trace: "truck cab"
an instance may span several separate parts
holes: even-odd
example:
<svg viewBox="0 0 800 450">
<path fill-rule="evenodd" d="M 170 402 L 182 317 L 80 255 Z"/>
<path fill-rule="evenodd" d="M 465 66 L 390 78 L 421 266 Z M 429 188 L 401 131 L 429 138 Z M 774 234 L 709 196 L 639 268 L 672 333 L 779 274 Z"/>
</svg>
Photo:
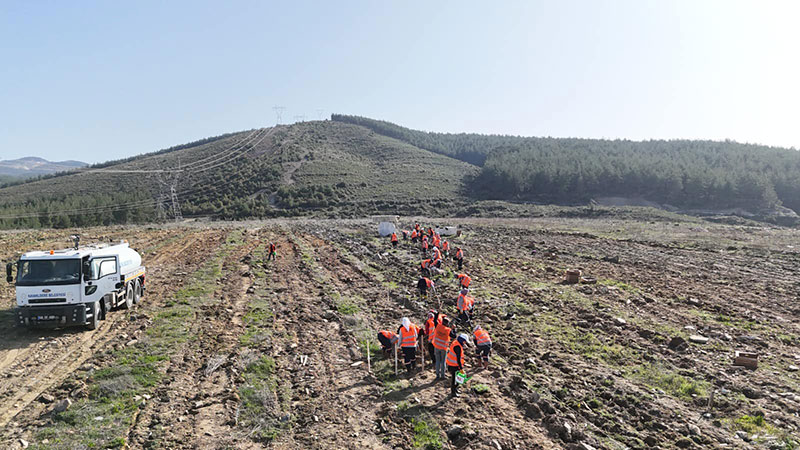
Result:
<svg viewBox="0 0 800 450">
<path fill-rule="evenodd" d="M 84 325 L 91 329 L 97 328 L 97 322 L 105 317 L 106 313 L 119 306 L 130 308 L 142 297 L 145 287 L 145 269 L 138 254 L 124 242 L 117 245 L 106 245 L 102 244 L 56 251 L 36 251 L 23 254 L 15 264 L 7 264 L 7 277 L 9 282 L 15 282 L 17 306 L 15 313 L 15 325 L 25 327 L 60 327 Z M 16 278 L 12 275 L 16 264 Z"/>
</svg>

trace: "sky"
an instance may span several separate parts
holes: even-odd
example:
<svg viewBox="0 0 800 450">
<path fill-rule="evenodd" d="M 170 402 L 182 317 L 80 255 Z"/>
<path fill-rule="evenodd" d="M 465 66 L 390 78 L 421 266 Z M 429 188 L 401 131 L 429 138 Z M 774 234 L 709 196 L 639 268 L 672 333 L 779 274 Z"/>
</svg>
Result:
<svg viewBox="0 0 800 450">
<path fill-rule="evenodd" d="M 76 159 L 92 163 L 144 153 L 219 134 L 276 124 L 273 106 L 284 106 L 283 123 L 344 113 L 382 119 L 421 130 L 564 137 L 647 139 L 722 139 L 800 148 L 800 60 L 798 56 L 800 1 L 677 0 L 457 1 L 185 1 L 85 2 L 0 0 L 0 159 L 37 156 L 52 160 Z"/>
</svg>

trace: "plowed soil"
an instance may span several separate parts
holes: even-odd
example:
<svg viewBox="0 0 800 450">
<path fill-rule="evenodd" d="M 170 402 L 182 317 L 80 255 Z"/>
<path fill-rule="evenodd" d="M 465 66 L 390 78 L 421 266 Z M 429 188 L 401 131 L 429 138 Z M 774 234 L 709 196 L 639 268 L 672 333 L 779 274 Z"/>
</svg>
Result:
<svg viewBox="0 0 800 450">
<path fill-rule="evenodd" d="M 540 219 L 534 220 L 458 220 L 463 234 L 450 240 L 467 252 L 464 271 L 472 275 L 476 322 L 489 331 L 495 346 L 489 370 L 478 369 L 473 348 L 467 348 L 469 383 L 459 398 L 450 398 L 448 381 L 435 381 L 428 354 L 422 371 L 395 374 L 394 358 L 374 351 L 367 362 L 366 345 L 376 346 L 378 330 L 396 330 L 404 316 L 421 326 L 427 311 L 435 307 L 455 317 L 456 285 L 453 260 L 445 261 L 445 274 L 435 277 L 438 295 L 422 300 L 415 293 L 421 251 L 407 240 L 394 250 L 369 221 L 279 221 L 228 226 L 140 227 L 82 230 L 84 242 L 126 239 L 141 252 L 148 271 L 148 293 L 132 311 L 112 311 L 97 330 L 27 330 L 12 327 L 13 286 L 3 285 L 0 333 L 0 424 L 3 448 L 96 448 L 122 446 L 133 448 L 644 448 L 795 448 L 800 422 L 800 321 L 797 232 L 792 229 L 685 222 Z M 177 305 L 187 312 L 182 338 L 168 343 L 155 363 L 158 375 L 122 393 L 101 395 L 99 373 L 127 362 L 127 352 L 160 337 L 150 333 Z M 92 422 L 51 411 L 58 400 L 73 399 L 68 413 L 119 400 L 115 394 L 128 400 L 124 424 L 92 434 Z M 2 259 L 7 262 L 26 250 L 66 247 L 70 231 L 0 233 Z M 758 369 L 732 365 L 736 351 L 758 354 Z M 565 269 L 581 269 L 584 283 L 566 284 Z M 278 243 L 278 260 L 266 261 L 267 243 Z M 424 225 L 443 222 L 420 219 Z"/>
</svg>

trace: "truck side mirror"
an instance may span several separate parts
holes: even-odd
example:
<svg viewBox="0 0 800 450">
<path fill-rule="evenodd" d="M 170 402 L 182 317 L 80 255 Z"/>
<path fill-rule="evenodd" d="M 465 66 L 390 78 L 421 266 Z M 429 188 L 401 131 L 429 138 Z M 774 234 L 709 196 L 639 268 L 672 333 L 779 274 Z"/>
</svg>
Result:
<svg viewBox="0 0 800 450">
<path fill-rule="evenodd" d="M 13 278 L 12 273 L 13 263 L 7 263 L 6 267 L 7 281 L 8 283 L 12 283 L 13 282 Z"/>
<path fill-rule="evenodd" d="M 86 282 L 89 281 L 90 277 L 90 273 L 91 267 L 90 263 L 88 260 L 84 260 L 82 266 L 83 279 L 85 283 Z"/>
</svg>

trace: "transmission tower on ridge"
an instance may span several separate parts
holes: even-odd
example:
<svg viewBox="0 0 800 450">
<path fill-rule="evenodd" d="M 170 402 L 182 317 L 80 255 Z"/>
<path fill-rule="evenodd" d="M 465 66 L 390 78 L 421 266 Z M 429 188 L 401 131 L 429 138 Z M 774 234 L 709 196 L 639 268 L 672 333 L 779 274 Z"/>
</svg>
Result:
<svg viewBox="0 0 800 450">
<path fill-rule="evenodd" d="M 159 220 L 166 220 L 167 216 L 167 210 L 169 210 L 174 221 L 182 221 L 183 219 L 178 196 L 178 185 L 180 178 L 181 171 L 180 166 L 180 161 L 178 161 L 178 165 L 176 169 L 153 173 L 155 179 L 159 185 L 159 192 L 156 204 L 157 215 Z"/>
<path fill-rule="evenodd" d="M 273 106 L 273 110 L 275 111 L 276 117 L 276 125 L 281 123 L 282 118 L 282 114 L 283 112 L 286 108 L 282 106 Z"/>
</svg>

